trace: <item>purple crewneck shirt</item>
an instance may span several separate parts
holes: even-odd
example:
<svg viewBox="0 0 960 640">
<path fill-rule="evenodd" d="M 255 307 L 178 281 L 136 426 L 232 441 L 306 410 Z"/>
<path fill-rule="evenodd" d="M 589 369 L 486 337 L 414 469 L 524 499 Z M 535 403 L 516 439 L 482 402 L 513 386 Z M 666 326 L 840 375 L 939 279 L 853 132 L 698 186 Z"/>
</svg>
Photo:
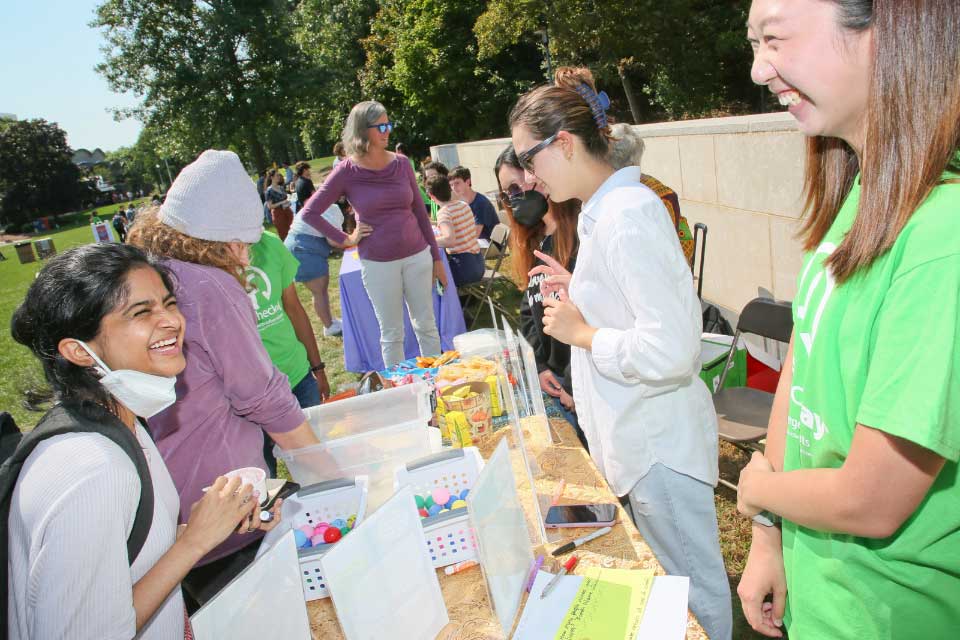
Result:
<svg viewBox="0 0 960 640">
<path fill-rule="evenodd" d="M 175 404 L 150 419 L 147 424 L 180 495 L 180 522 L 187 522 L 192 504 L 203 497 L 202 489 L 229 470 L 252 466 L 267 470 L 262 451 L 264 439 L 261 429 L 274 433 L 288 432 L 304 422 L 305 416 L 292 392 L 286 376 L 273 365 L 263 346 L 257 329 L 255 313 L 247 294 L 235 279 L 220 269 L 167 259 L 165 263 L 174 275 L 178 306 L 186 321 L 184 345 L 186 368 L 177 378 Z M 198 563 L 205 564 L 229 554 L 255 541 L 260 534 L 233 534 Z"/>
<path fill-rule="evenodd" d="M 319 188 L 307 201 L 303 209 L 303 220 L 335 242 L 343 244 L 348 236 L 327 222 L 321 215 L 342 196 L 346 196 L 359 221 L 373 226 L 372 234 L 359 242 L 358 251 L 361 259 L 379 262 L 393 261 L 409 257 L 429 246 L 434 260 L 441 259 L 430 219 L 422 199 L 410 161 L 404 156 L 397 155 L 383 170 L 375 171 L 361 167 L 349 158 L 338 163 Z"/>
</svg>

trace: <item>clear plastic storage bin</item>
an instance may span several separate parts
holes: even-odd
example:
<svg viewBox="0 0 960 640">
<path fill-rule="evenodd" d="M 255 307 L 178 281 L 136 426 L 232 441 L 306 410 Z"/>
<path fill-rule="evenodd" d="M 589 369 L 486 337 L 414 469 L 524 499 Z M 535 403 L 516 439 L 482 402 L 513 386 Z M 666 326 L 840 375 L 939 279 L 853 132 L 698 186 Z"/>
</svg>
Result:
<svg viewBox="0 0 960 640">
<path fill-rule="evenodd" d="M 305 409 L 308 421 L 322 444 L 286 451 L 274 448 L 275 455 L 286 464 L 292 479 L 304 486 L 338 478 L 365 475 L 369 477 L 368 511 L 372 512 L 393 494 L 394 469 L 400 465 L 429 454 L 431 450 L 427 426 L 432 414 L 430 407 L 430 389 L 426 384 L 416 383 Z"/>
<path fill-rule="evenodd" d="M 476 447 L 468 447 L 434 454 L 408 463 L 396 469 L 394 486 L 397 490 L 408 485 L 416 497 L 426 495 L 439 488 L 445 489 L 452 495 L 459 495 L 471 489 L 483 467 L 483 460 Z M 434 566 L 438 568 L 476 558 L 476 540 L 469 525 L 466 507 L 460 507 L 421 519 L 426 544 Z"/>
</svg>

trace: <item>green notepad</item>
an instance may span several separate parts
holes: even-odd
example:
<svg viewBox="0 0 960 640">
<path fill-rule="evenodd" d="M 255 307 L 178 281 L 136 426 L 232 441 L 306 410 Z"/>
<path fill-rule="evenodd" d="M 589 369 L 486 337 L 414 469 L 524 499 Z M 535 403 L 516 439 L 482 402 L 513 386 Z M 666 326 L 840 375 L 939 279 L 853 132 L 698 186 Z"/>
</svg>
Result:
<svg viewBox="0 0 960 640">
<path fill-rule="evenodd" d="M 592 640 L 624 638 L 629 624 L 632 587 L 587 577 L 583 581 L 556 635 L 554 640 Z"/>
</svg>

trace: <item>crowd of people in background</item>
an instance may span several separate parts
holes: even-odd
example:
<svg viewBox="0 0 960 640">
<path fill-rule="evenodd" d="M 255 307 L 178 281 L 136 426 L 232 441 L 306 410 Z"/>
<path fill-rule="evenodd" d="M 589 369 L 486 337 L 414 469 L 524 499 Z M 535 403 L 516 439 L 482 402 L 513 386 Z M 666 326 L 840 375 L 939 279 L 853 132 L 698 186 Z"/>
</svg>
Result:
<svg viewBox="0 0 960 640">
<path fill-rule="evenodd" d="M 523 94 L 507 117 L 511 140 L 494 165 L 500 213 L 473 185 L 471 171 L 431 160 L 419 167 L 400 145 L 389 151 L 394 124 L 380 102 L 362 101 L 349 111 L 330 172 L 314 179 L 310 163 L 282 164 L 251 179 L 234 152 L 207 150 L 180 172 L 164 198 L 139 211 L 117 209 L 111 221 L 121 242 L 75 248 L 49 260 L 12 318 L 12 336 L 36 355 L 58 403 L 42 420 L 13 492 L 9 518 L 9 627 L 11 637 L 184 637 L 184 614 L 204 604 L 253 560 L 261 536 L 279 520 L 279 503 L 262 519 L 251 487 L 223 475 L 242 466 L 276 472 L 275 452 L 318 443 L 304 412 L 332 394 L 314 331 L 295 284 L 308 288 L 325 337 L 341 334 L 329 300 L 330 253 L 354 249 L 380 331 L 380 347 L 386 368 L 404 360 L 404 308 L 423 356 L 441 353 L 433 293 L 468 285 L 484 276 L 482 244 L 502 222 L 509 227 L 511 269 L 522 292 L 519 329 L 533 348 L 541 389 L 554 398 L 667 573 L 690 576 L 690 607 L 712 639 L 730 640 L 733 626 L 730 586 L 721 554 L 714 491 L 718 478 L 718 426 L 710 392 L 699 377 L 702 305 L 693 283 L 690 234 L 676 192 L 640 168 L 644 143 L 635 130 L 608 120 L 609 101 L 586 68 L 560 67 L 551 82 Z M 777 94 L 808 138 L 807 217 L 801 230 L 805 251 L 791 341 L 770 416 L 768 442 L 741 473 L 737 507 L 746 517 L 760 515 L 738 592 L 748 624 L 765 636 L 807 638 L 947 638 L 956 633 L 960 526 L 960 386 L 960 239 L 955 221 L 960 194 L 960 11 L 956 2 L 879 3 L 868 0 L 752 0 L 748 25 L 754 81 Z M 145 492 L 152 496 L 153 526 L 131 554 L 129 535 Z M 75 539 L 97 541 L 77 554 Z"/>
</svg>

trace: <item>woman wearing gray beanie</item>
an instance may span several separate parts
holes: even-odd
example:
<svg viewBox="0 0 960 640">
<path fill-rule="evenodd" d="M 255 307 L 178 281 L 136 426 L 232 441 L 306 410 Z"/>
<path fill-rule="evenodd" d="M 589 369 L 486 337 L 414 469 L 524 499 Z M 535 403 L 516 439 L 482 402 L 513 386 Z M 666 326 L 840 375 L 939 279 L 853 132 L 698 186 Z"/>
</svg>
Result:
<svg viewBox="0 0 960 640">
<path fill-rule="evenodd" d="M 385 368 L 405 359 L 403 309 L 405 303 L 423 356 L 440 354 L 441 344 L 434 314 L 433 285 L 435 280 L 446 286 L 447 282 L 436 239 L 409 159 L 386 150 L 393 127 L 382 104 L 371 100 L 354 105 L 344 127 L 343 141 L 347 154 L 302 209 L 302 219 L 338 244 L 349 244 L 351 239 L 322 218 L 325 210 L 342 196 L 346 196 L 356 213 L 360 238 L 370 235 L 358 245 L 363 283 L 374 308 L 381 334 L 380 343 Z"/>
<path fill-rule="evenodd" d="M 263 430 L 284 450 L 318 443 L 285 376 L 272 363 L 258 334 L 256 317 L 247 292 L 244 271 L 249 261 L 248 246 L 258 241 L 262 232 L 262 207 L 254 184 L 233 152 L 208 150 L 182 170 L 171 186 L 164 204 L 140 215 L 130 236 L 130 242 L 161 258 L 174 277 L 178 305 L 190 328 L 184 339 L 185 369 L 176 379 L 177 403 L 149 419 L 149 426 L 181 498 L 181 519 L 186 522 L 190 506 L 220 474 L 246 467 L 266 468 L 263 452 Z M 183 582 L 189 605 L 203 604 L 253 560 L 261 535 L 233 535 L 203 558 Z"/>
</svg>

